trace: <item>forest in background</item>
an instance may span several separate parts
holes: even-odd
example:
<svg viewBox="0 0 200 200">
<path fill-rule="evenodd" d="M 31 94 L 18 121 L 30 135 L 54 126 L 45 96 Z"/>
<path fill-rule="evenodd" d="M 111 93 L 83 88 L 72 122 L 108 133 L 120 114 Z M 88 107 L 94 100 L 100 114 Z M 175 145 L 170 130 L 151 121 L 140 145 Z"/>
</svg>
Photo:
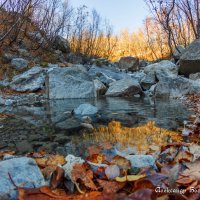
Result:
<svg viewBox="0 0 200 200">
<path fill-rule="evenodd" d="M 177 45 L 181 45 L 186 46 L 196 39 L 200 37 L 200 33 L 199 0 L 144 0 L 149 8 L 149 14 L 140 29 L 134 33 L 127 30 L 122 30 L 118 35 L 114 34 L 112 25 L 95 10 L 90 10 L 85 6 L 74 8 L 66 1 L 62 2 L 54 0 L 0 0 L 0 44 L 2 48 L 6 46 L 21 42 L 27 38 L 30 38 L 30 32 L 34 32 L 37 39 L 39 31 L 48 43 L 43 44 L 42 40 L 36 46 L 34 42 L 30 50 L 36 50 L 40 48 L 46 49 L 54 44 L 54 41 L 58 35 L 65 37 L 70 46 L 71 50 L 76 54 L 85 56 L 90 58 L 103 57 L 115 61 L 124 56 L 135 56 L 145 60 L 156 60 L 169 58 Z"/>
</svg>

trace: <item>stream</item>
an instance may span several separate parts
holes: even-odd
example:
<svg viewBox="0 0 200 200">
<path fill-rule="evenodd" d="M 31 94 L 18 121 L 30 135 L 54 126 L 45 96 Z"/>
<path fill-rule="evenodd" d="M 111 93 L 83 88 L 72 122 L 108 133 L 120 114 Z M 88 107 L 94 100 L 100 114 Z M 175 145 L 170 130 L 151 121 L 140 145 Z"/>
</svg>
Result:
<svg viewBox="0 0 200 200">
<path fill-rule="evenodd" d="M 14 115 L 5 119 L 1 119 L 0 124 L 0 150 L 15 150 L 17 154 L 21 154 L 34 151 L 38 151 L 42 149 L 46 149 L 51 152 L 60 153 L 66 155 L 70 153 L 79 156 L 84 156 L 85 150 L 90 145 L 96 143 L 95 138 L 89 142 L 84 135 L 91 134 L 91 131 L 85 131 L 81 125 L 81 119 L 71 114 L 71 111 L 83 103 L 89 103 L 95 106 L 99 109 L 98 116 L 94 117 L 92 123 L 94 127 L 106 125 L 113 120 L 119 121 L 123 126 L 134 127 L 144 124 L 150 121 L 155 121 L 157 126 L 171 130 L 175 130 L 180 127 L 183 127 L 183 121 L 188 119 L 192 113 L 190 108 L 184 104 L 181 100 L 171 99 L 161 99 L 153 100 L 149 98 L 139 97 L 141 98 L 109 98 L 104 97 L 99 99 L 72 99 L 48 101 L 44 101 L 41 103 L 35 103 L 31 105 L 27 105 L 12 107 L 0 107 L 0 112 Z"/>
</svg>

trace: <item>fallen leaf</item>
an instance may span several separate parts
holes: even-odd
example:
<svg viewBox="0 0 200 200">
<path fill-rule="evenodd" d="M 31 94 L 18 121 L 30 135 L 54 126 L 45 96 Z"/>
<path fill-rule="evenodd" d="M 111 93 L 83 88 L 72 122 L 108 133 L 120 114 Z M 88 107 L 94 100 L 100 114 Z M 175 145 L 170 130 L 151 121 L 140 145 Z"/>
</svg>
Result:
<svg viewBox="0 0 200 200">
<path fill-rule="evenodd" d="M 97 182 L 98 180 L 99 185 L 103 188 L 103 192 L 108 193 L 115 193 L 119 191 L 121 189 L 126 185 L 126 183 L 122 183 L 114 181 L 107 181 L 98 179 Z"/>
<path fill-rule="evenodd" d="M 116 180 L 118 182 L 123 182 L 130 181 L 128 182 L 136 181 L 140 179 L 145 177 L 147 175 L 126 175 L 128 176 L 120 177 L 116 177 L 115 181 Z"/>
<path fill-rule="evenodd" d="M 55 189 L 59 186 L 58 185 L 62 183 L 64 177 L 64 173 L 65 173 L 63 168 L 62 168 L 58 166 L 57 167 L 55 171 L 54 171 L 52 175 L 50 184 L 51 188 L 51 189 Z"/>
<path fill-rule="evenodd" d="M 141 189 L 137 191 L 130 195 L 128 196 L 135 200 L 156 200 L 156 195 L 154 191 L 150 189 Z"/>
<path fill-rule="evenodd" d="M 130 161 L 125 158 L 121 156 L 117 155 L 118 156 L 113 157 L 111 161 L 111 165 L 112 164 L 118 165 L 120 169 L 122 169 L 126 171 L 131 168 L 131 164 Z"/>
<path fill-rule="evenodd" d="M 184 177 L 182 178 L 181 178 L 177 180 L 176 179 L 176 183 L 180 184 L 178 185 L 188 186 L 194 181 L 189 177 Z"/>
<path fill-rule="evenodd" d="M 47 156 L 36 158 L 34 158 L 39 167 L 45 168 L 44 167 L 52 165 L 56 165 L 56 166 L 60 164 L 61 165 L 63 165 L 65 162 L 65 160 L 64 156 L 60 155 L 47 155 Z"/>
<path fill-rule="evenodd" d="M 79 179 L 81 179 L 86 187 L 91 188 L 89 189 L 97 190 L 96 186 L 93 181 L 92 179 L 93 177 L 93 172 L 91 170 L 87 170 L 83 164 L 75 164 L 73 167 L 71 174 L 72 180 L 75 184 L 78 180 Z"/>
<path fill-rule="evenodd" d="M 106 161 L 106 156 L 102 154 L 94 154 L 86 158 L 86 160 L 92 162 L 92 163 L 101 164 L 105 161 Z"/>
<path fill-rule="evenodd" d="M 52 166 L 48 166 L 42 169 L 41 170 L 42 173 L 45 179 L 49 179 L 55 170 L 56 170 L 57 166 L 53 165 Z"/>
</svg>

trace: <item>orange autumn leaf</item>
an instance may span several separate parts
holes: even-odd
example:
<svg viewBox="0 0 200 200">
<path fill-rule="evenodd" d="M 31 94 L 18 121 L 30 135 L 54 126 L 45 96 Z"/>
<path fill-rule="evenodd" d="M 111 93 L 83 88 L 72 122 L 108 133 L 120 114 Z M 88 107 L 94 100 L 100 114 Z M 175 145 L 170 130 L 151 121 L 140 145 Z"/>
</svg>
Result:
<svg viewBox="0 0 200 200">
<path fill-rule="evenodd" d="M 61 165 L 65 164 L 65 160 L 64 156 L 60 155 L 47 155 L 49 156 L 39 158 L 35 158 L 35 160 L 39 167 L 45 167 L 53 165 L 57 165 L 56 166 L 59 164 Z"/>
<path fill-rule="evenodd" d="M 96 190 L 97 190 L 96 186 L 93 181 L 92 178 L 93 180 L 93 172 L 91 170 L 87 170 L 85 166 L 82 164 L 75 164 L 73 167 L 71 174 L 72 180 L 73 182 L 77 182 L 79 178 L 80 179 L 81 179 L 85 186 L 91 189 Z"/>
<path fill-rule="evenodd" d="M 87 158 L 86 160 L 92 162 L 93 163 L 102 164 L 105 160 L 106 162 L 106 156 L 102 154 L 94 154 L 88 157 Z"/>
</svg>

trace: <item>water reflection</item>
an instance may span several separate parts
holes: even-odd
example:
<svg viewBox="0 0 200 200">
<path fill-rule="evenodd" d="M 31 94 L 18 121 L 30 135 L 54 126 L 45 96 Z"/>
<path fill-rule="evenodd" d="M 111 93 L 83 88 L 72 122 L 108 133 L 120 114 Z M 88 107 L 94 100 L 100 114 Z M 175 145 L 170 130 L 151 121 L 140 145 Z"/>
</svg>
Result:
<svg viewBox="0 0 200 200">
<path fill-rule="evenodd" d="M 189 115 L 191 114 L 186 106 L 178 100 L 154 100 L 146 98 L 102 98 L 100 99 L 73 99 L 50 101 L 32 105 L 25 105 L 7 109 L 2 107 L 1 111 L 5 113 L 10 113 L 15 115 L 15 117 L 0 122 L 4 126 L 0 130 L 0 141 L 1 139 L 0 147 L 1 149 L 1 143 L 6 144 L 8 147 L 17 148 L 17 143 L 22 141 L 30 145 L 33 150 L 37 150 L 43 147 L 58 151 L 66 154 L 71 152 L 78 154 L 83 151 L 84 145 L 87 146 L 84 142 L 82 136 L 81 120 L 72 115 L 71 111 L 83 103 L 89 103 L 95 106 L 99 109 L 99 116 L 93 119 L 93 126 L 105 125 L 112 120 L 116 120 L 121 122 L 123 126 L 131 127 L 145 124 L 149 121 L 155 121 L 158 126 L 169 129 L 174 130 L 181 126 L 183 121 L 188 119 Z M 16 151 L 23 152 L 19 147 Z M 26 148 L 22 150 L 25 152 Z"/>
</svg>

